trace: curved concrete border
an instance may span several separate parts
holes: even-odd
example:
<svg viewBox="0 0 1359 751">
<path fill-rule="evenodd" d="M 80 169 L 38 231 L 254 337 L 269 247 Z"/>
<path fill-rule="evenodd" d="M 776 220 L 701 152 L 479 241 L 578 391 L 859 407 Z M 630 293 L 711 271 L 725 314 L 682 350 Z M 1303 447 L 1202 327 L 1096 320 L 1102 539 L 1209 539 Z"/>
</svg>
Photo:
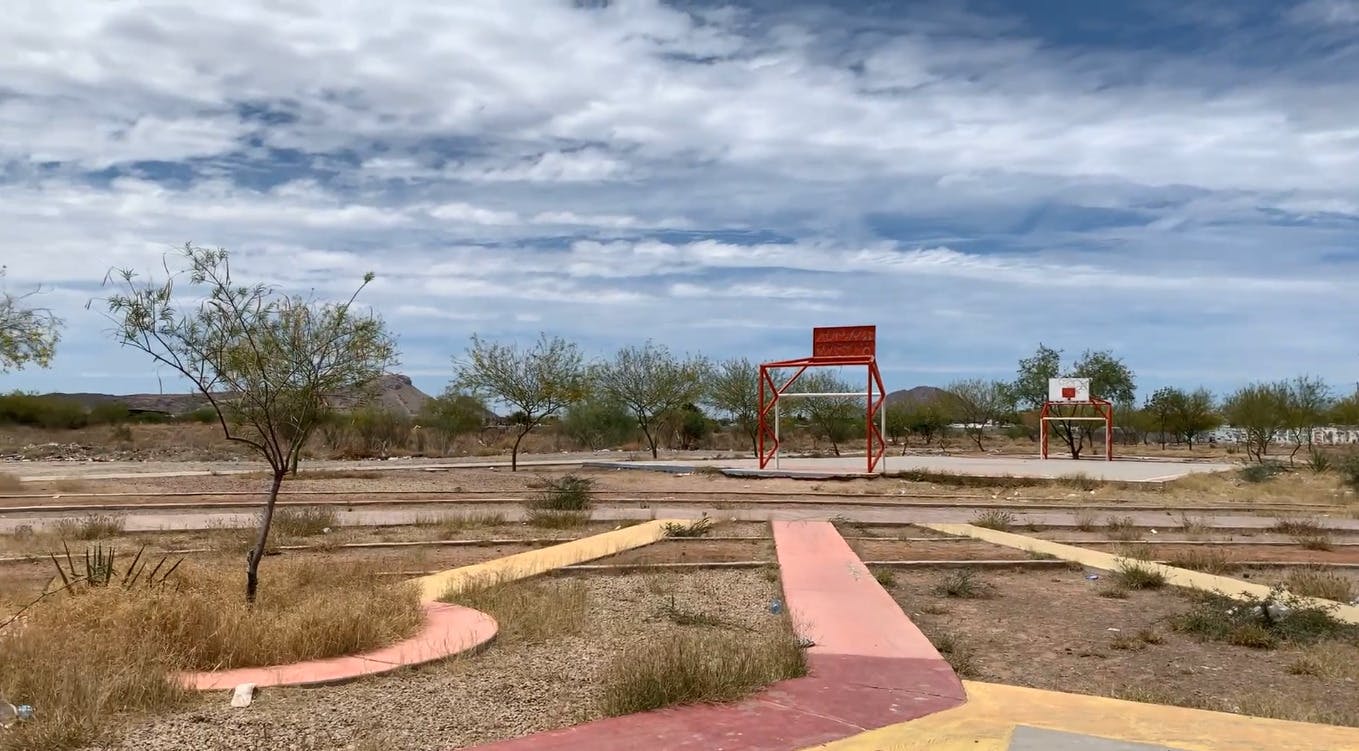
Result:
<svg viewBox="0 0 1359 751">
<path fill-rule="evenodd" d="M 186 687 L 200 691 L 230 689 L 242 683 L 253 683 L 258 687 L 281 686 L 307 687 L 333 684 L 436 661 L 483 646 L 496 637 L 498 625 L 492 617 L 474 609 L 442 603 L 428 603 L 424 606 L 425 622 L 421 631 L 412 637 L 387 647 L 363 654 L 265 667 L 185 673 L 178 677 Z"/>
<path fill-rule="evenodd" d="M 960 680 L 828 522 L 773 522 L 773 527 L 788 608 L 797 629 L 817 643 L 807 650 L 809 676 L 774 684 L 748 700 L 723 705 L 692 705 L 612 718 L 480 746 L 483 751 L 633 751 L 640 748 L 694 751 L 720 749 L 751 751 L 790 751 L 918 718 L 963 704 L 966 698 Z"/>
</svg>

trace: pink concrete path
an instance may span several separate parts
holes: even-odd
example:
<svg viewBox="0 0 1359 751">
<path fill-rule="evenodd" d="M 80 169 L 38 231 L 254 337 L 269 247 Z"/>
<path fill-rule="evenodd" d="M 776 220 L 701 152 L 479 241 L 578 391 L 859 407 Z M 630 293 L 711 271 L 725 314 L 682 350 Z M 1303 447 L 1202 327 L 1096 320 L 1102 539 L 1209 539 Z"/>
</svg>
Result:
<svg viewBox="0 0 1359 751">
<path fill-rule="evenodd" d="M 773 527 L 787 605 L 798 629 L 817 643 L 808 650 L 809 676 L 777 683 L 749 699 L 732 704 L 687 706 L 613 718 L 482 746 L 480 751 L 635 751 L 642 749 L 781 751 L 805 748 L 869 730 L 914 719 L 965 703 L 965 693 L 959 679 L 828 522 L 773 522 Z"/>
<path fill-rule="evenodd" d="M 317 686 L 337 683 L 435 661 L 482 646 L 493 639 L 498 631 L 498 625 L 492 617 L 479 611 L 461 606 L 435 602 L 425 604 L 425 622 L 420 632 L 411 638 L 369 653 L 267 667 L 186 673 L 179 676 L 184 685 L 197 690 L 230 689 L 242 683 L 254 683 L 257 687 L 280 686 Z"/>
</svg>

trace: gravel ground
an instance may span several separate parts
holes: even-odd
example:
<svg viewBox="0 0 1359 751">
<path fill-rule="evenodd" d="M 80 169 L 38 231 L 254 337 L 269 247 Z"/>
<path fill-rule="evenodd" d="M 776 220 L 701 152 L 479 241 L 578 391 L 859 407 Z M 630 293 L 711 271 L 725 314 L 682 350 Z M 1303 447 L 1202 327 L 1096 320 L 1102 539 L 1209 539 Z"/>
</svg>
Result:
<svg viewBox="0 0 1359 751">
<path fill-rule="evenodd" d="M 623 646 L 664 637 L 684 628 L 654 616 L 673 594 L 677 606 L 703 611 L 762 630 L 773 630 L 778 623 L 766 610 L 770 599 L 778 588 L 759 571 L 701 571 L 686 574 L 562 577 L 560 581 L 583 580 L 587 587 L 586 614 L 578 632 L 537 644 L 503 637 L 479 655 L 392 676 L 321 689 L 273 689 L 262 692 L 248 709 L 230 709 L 227 694 L 213 694 L 190 708 L 135 723 L 117 748 L 161 751 L 199 749 L 374 749 L 449 750 L 597 719 L 598 672 Z"/>
</svg>

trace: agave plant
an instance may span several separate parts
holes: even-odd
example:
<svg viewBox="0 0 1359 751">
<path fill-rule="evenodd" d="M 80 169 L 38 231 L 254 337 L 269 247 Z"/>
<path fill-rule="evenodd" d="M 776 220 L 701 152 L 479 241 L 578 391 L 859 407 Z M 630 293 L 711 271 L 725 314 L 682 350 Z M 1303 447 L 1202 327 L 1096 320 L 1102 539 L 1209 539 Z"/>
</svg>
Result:
<svg viewBox="0 0 1359 751">
<path fill-rule="evenodd" d="M 116 566 L 116 548 L 99 545 L 85 548 L 83 560 L 83 572 L 77 569 L 75 557 L 63 541 L 64 558 L 58 558 L 53 552 L 49 555 L 62 581 L 61 590 L 75 591 L 79 587 L 108 587 L 116 582 L 124 589 L 130 589 L 139 582 L 148 587 L 164 585 L 182 562 L 182 557 L 166 568 L 170 556 L 163 556 L 148 573 L 150 558 L 144 558 L 145 545 L 139 549 L 126 569 L 120 574 Z"/>
</svg>

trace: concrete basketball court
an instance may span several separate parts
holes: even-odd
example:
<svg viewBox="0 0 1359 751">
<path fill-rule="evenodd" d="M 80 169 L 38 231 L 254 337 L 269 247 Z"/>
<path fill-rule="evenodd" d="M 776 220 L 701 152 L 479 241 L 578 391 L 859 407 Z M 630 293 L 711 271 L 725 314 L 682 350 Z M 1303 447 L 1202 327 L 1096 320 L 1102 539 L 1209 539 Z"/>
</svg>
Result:
<svg viewBox="0 0 1359 751">
<path fill-rule="evenodd" d="M 887 456 L 877 467 L 877 474 L 919 471 L 981 477 L 1013 477 L 1053 479 L 1083 475 L 1094 480 L 1151 483 L 1165 482 L 1195 474 L 1228 471 L 1236 466 L 1228 463 L 1160 461 L 1129 459 L 1110 462 L 1101 460 L 1041 459 L 1034 457 L 1015 457 Z M 647 470 L 683 473 L 704 465 L 722 468 L 726 474 L 738 476 L 780 476 L 822 478 L 865 476 L 867 467 L 865 457 L 782 458 L 777 469 L 771 464 L 761 471 L 755 459 L 711 460 L 596 462 L 586 463 L 590 467 Z"/>
</svg>

